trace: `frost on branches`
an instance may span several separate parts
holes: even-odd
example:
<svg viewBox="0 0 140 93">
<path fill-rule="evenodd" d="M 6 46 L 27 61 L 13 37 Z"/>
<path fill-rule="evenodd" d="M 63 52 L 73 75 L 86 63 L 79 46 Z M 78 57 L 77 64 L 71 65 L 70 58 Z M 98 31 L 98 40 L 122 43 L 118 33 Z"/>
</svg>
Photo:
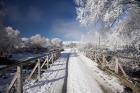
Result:
<svg viewBox="0 0 140 93">
<path fill-rule="evenodd" d="M 7 55 L 5 54 L 9 53 L 20 46 L 21 39 L 20 38 L 20 32 L 17 30 L 15 30 L 11 27 L 6 27 L 6 28 L 2 26 L 0 28 L 0 54 L 1 52 L 0 56 Z"/>
<path fill-rule="evenodd" d="M 77 20 L 83 25 L 88 27 L 89 29 L 89 33 L 88 31 L 87 35 L 83 36 L 82 40 L 84 40 L 84 42 L 88 42 L 95 44 L 99 44 L 99 40 L 100 41 L 100 45 L 102 45 L 106 46 L 111 49 L 116 48 L 117 45 L 117 49 L 118 48 L 126 46 L 130 46 L 136 48 L 139 46 L 140 36 L 140 26 L 139 28 L 140 22 L 140 6 L 139 8 L 140 3 L 138 1 L 132 0 L 75 0 L 75 1 L 77 5 L 76 9 L 77 13 Z"/>
<path fill-rule="evenodd" d="M 41 49 L 51 47 L 62 47 L 62 40 L 58 38 L 54 38 L 51 40 L 45 37 L 40 35 L 41 34 L 37 34 L 33 36 L 32 36 L 29 38 L 21 38 L 20 35 L 20 31 L 16 30 L 11 27 L 5 27 L 2 25 L 0 25 L 0 57 L 4 57 L 13 52 L 24 50 L 32 50 L 33 52 L 33 49 Z"/>
<path fill-rule="evenodd" d="M 62 47 L 62 40 L 58 38 L 53 38 L 51 41 L 52 45 L 58 47 Z"/>
</svg>

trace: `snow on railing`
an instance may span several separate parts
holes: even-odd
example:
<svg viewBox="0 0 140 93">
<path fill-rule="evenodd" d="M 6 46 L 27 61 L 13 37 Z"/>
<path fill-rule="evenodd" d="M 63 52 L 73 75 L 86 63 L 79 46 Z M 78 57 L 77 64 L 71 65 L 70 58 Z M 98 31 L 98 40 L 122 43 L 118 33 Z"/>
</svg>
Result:
<svg viewBox="0 0 140 93">
<path fill-rule="evenodd" d="M 119 55 L 111 54 L 109 52 L 109 54 L 101 52 L 102 51 L 91 50 L 93 51 L 86 50 L 82 49 L 84 50 L 79 50 L 79 52 L 80 52 L 92 60 L 93 60 L 99 64 L 98 66 L 105 71 L 106 71 L 114 75 L 120 79 L 125 85 L 125 86 L 130 87 L 133 91 L 133 93 L 140 93 L 140 84 L 138 82 L 134 81 L 132 77 L 128 75 L 128 72 L 127 74 L 125 69 L 124 71 L 124 67 L 121 62 L 121 59 L 126 59 L 130 60 L 130 59 L 134 61 L 138 61 L 139 63 L 139 59 L 138 59 L 131 57 L 127 57 Z M 113 58 L 112 62 L 111 59 L 109 57 Z"/>
<path fill-rule="evenodd" d="M 58 58 L 59 58 L 61 50 L 59 49 L 55 50 L 53 50 L 48 53 L 47 53 L 43 55 L 28 59 L 21 62 L 22 61 L 14 62 L 10 65 L 7 65 L 7 66 L 0 69 L 0 73 L 1 75 L 7 73 L 7 71 L 11 70 L 11 72 L 13 68 L 14 70 L 16 66 L 16 71 L 14 76 L 10 84 L 6 90 L 6 93 L 9 93 L 15 91 L 13 88 L 16 86 L 16 93 L 23 93 L 23 70 L 30 70 L 25 68 L 29 67 L 32 63 L 32 65 L 35 64 L 34 68 L 33 69 L 30 74 L 26 79 L 29 80 L 31 79 L 33 75 L 36 71 L 37 69 L 37 79 L 39 80 L 41 77 L 41 71 L 45 65 L 47 69 L 48 67 L 49 69 L 49 64 L 51 64 Z"/>
</svg>

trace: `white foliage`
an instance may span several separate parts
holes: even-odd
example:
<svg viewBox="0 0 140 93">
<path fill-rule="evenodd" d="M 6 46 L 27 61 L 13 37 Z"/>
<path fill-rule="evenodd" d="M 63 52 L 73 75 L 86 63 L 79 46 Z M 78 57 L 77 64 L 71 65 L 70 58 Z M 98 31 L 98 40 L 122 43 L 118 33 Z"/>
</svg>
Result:
<svg viewBox="0 0 140 93">
<path fill-rule="evenodd" d="M 108 46 L 108 47 L 113 48 L 119 47 L 127 45 L 133 46 L 139 41 L 140 35 L 140 27 L 139 29 L 140 21 L 140 7 L 133 1 L 135 0 L 86 0 L 84 1 L 80 0 L 76 0 L 76 5 L 77 3 L 78 7 L 76 7 L 77 13 L 77 18 L 82 25 L 85 25 L 89 28 L 89 32 L 83 37 L 85 38 L 84 41 L 88 43 L 97 44 L 99 44 L 99 40 L 100 42 L 100 44 Z M 100 20 L 103 24 L 100 30 L 94 28 L 98 26 L 99 29 Z M 90 27 L 88 26 L 91 25 Z"/>
<path fill-rule="evenodd" d="M 52 45 L 54 46 L 61 47 L 62 45 L 62 40 L 58 38 L 53 38 L 51 41 Z"/>
<path fill-rule="evenodd" d="M 83 3 L 86 5 L 77 7 L 77 13 L 78 17 L 77 18 L 82 24 L 86 24 L 87 25 L 92 23 L 98 21 L 98 19 L 101 19 L 106 22 L 110 22 L 110 24 L 116 20 L 116 18 L 118 18 L 122 13 L 124 9 L 125 11 L 126 6 L 122 5 L 121 2 L 125 0 L 86 0 L 86 3 Z M 130 1 L 132 0 L 128 0 Z M 83 2 L 82 0 L 81 2 Z"/>
<path fill-rule="evenodd" d="M 2 26 L 0 28 L 0 51 L 1 53 L 5 53 L 13 51 L 14 49 L 19 47 L 20 45 L 21 40 L 20 37 L 20 32 L 17 30 L 15 30 L 11 27 L 6 27 L 6 28 Z"/>
<path fill-rule="evenodd" d="M 20 32 L 17 30 L 15 30 L 11 27 L 5 27 L 1 25 L 0 26 L 0 56 L 4 55 L 8 55 L 6 54 L 9 53 L 15 50 L 15 49 L 26 48 L 24 47 L 29 48 L 47 48 L 49 46 L 58 46 L 58 47 L 62 46 L 62 40 L 61 40 L 57 38 L 52 39 L 52 41 L 49 39 L 40 35 L 41 34 L 37 34 L 33 36 L 32 36 L 29 38 L 21 38 L 20 36 Z"/>
<path fill-rule="evenodd" d="M 40 35 L 41 34 L 37 34 L 33 36 L 32 36 L 29 38 L 22 38 L 22 39 L 24 45 L 22 46 L 32 48 L 38 48 L 36 47 L 41 48 L 47 48 L 49 46 L 56 46 L 60 45 L 61 41 L 62 40 L 54 38 L 53 40 L 51 40 L 49 39 Z"/>
<path fill-rule="evenodd" d="M 29 39 L 30 41 L 30 45 L 31 43 L 32 47 L 44 47 L 44 49 L 47 45 L 47 41 L 46 38 L 41 36 L 40 34 L 37 34 L 33 36 Z"/>
<path fill-rule="evenodd" d="M 18 48 L 21 41 L 20 34 L 21 33 L 17 30 L 15 30 L 11 27 L 6 27 L 7 37 L 8 35 L 10 46 L 11 44 L 14 48 Z"/>
</svg>

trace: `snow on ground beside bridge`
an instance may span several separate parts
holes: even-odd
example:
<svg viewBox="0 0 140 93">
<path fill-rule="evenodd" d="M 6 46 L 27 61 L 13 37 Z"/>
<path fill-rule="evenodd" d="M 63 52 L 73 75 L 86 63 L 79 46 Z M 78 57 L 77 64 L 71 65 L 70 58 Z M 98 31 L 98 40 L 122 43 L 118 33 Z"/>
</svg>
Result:
<svg viewBox="0 0 140 93">
<path fill-rule="evenodd" d="M 67 90 L 68 88 L 68 93 L 105 93 L 103 92 L 108 93 L 121 93 L 123 91 L 123 87 L 115 77 L 111 76 L 110 76 L 106 74 L 101 70 L 98 68 L 96 63 L 86 57 L 81 54 L 72 53 L 70 57 L 69 63 L 68 76 L 68 85 Z"/>
<path fill-rule="evenodd" d="M 54 61 L 54 65 L 53 63 L 50 68 L 43 73 L 40 80 L 38 81 L 33 80 L 26 82 L 26 84 L 24 86 L 24 93 L 62 93 L 63 86 L 65 77 L 66 67 L 67 55 L 68 57 L 69 50 L 65 51 L 62 53 L 60 58 L 55 62 Z"/>
</svg>

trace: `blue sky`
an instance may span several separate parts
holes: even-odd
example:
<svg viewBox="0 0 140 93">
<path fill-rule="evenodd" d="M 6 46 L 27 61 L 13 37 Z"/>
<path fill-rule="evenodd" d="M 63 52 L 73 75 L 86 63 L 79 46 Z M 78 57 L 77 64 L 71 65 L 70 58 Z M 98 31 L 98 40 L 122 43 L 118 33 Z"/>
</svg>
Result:
<svg viewBox="0 0 140 93">
<path fill-rule="evenodd" d="M 18 29 L 21 33 L 22 37 L 29 37 L 36 34 L 40 34 L 49 38 L 53 38 L 56 37 L 60 38 L 64 40 L 78 40 L 84 32 L 84 28 L 80 26 L 77 20 L 76 19 L 76 12 L 75 5 L 73 0 L 3 0 L 6 10 L 7 14 L 5 18 L 5 25 L 13 27 L 14 29 Z"/>
</svg>

